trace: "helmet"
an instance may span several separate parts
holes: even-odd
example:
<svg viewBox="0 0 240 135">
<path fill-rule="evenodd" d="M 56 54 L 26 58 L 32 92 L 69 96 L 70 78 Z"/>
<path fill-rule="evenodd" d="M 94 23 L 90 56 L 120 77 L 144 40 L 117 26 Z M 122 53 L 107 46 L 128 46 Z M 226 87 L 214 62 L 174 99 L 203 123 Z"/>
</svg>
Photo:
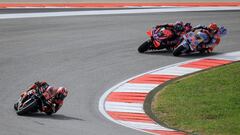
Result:
<svg viewBox="0 0 240 135">
<path fill-rule="evenodd" d="M 218 31 L 219 28 L 216 23 L 211 23 L 208 25 L 208 29 L 212 31 L 209 32 L 214 32 L 214 33 Z"/>
<path fill-rule="evenodd" d="M 176 20 L 175 25 L 183 25 L 183 22 L 181 21 L 177 21 Z"/>
<path fill-rule="evenodd" d="M 183 23 L 182 21 L 177 21 L 174 26 L 174 29 L 177 31 L 183 31 L 184 30 Z"/>
<path fill-rule="evenodd" d="M 186 23 L 184 26 L 186 31 L 191 31 L 192 27 L 191 23 Z"/>
<path fill-rule="evenodd" d="M 55 95 L 56 99 L 58 99 L 62 100 L 66 97 L 68 93 L 67 89 L 63 87 L 60 87 L 57 89 L 56 96 Z"/>
</svg>

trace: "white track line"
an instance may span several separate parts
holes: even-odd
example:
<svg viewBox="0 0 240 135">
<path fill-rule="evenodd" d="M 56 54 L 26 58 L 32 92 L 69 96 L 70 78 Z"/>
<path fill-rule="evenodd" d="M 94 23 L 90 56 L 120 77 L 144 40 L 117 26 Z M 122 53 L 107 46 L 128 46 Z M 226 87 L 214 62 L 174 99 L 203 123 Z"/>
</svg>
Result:
<svg viewBox="0 0 240 135">
<path fill-rule="evenodd" d="M 134 128 L 140 129 L 151 130 L 158 130 L 171 131 L 175 131 L 173 130 L 168 128 L 162 127 L 161 128 L 158 124 L 150 123 L 136 122 L 122 121 L 119 120 L 119 122 L 120 122 L 124 124 L 128 125 Z"/>
<path fill-rule="evenodd" d="M 105 101 L 105 109 L 106 111 L 121 112 L 139 113 L 145 113 L 143 109 L 143 104 L 135 103 L 131 103 L 115 102 L 111 102 L 107 101 L 106 103 Z"/>
<path fill-rule="evenodd" d="M 159 85 L 155 84 L 135 84 L 127 83 L 119 87 L 114 91 L 117 92 L 139 92 L 148 93 L 153 89 Z"/>
<path fill-rule="evenodd" d="M 195 11 L 207 11 L 232 10 L 240 10 L 240 7 L 185 7 L 183 8 L 177 7 L 175 8 L 164 8 L 138 9 L 130 9 L 112 10 L 103 10 L 85 11 L 76 11 L 58 12 L 53 12 L 35 13 L 25 13 L 7 14 L 0 14 L 0 19 L 10 19 L 25 18 L 29 18 L 48 17 L 52 17 L 71 16 L 80 16 L 99 15 L 108 15 L 127 14 L 131 14 L 150 13 L 157 13 L 172 12 L 176 12 Z"/>
<path fill-rule="evenodd" d="M 175 75 L 180 76 L 188 74 L 199 71 L 202 69 L 190 68 L 186 68 L 175 66 L 173 67 L 172 67 L 162 70 L 152 73 L 153 74 L 169 75 Z"/>
</svg>

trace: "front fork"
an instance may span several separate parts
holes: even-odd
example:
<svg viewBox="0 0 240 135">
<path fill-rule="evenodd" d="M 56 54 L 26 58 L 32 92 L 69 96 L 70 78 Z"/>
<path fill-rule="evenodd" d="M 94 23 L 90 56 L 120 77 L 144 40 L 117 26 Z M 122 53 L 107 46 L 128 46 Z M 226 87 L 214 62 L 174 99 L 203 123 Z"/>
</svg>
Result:
<svg viewBox="0 0 240 135">
<path fill-rule="evenodd" d="M 14 108 L 16 111 L 20 109 L 19 108 L 22 104 L 21 100 L 22 102 L 22 97 L 20 97 L 14 105 Z"/>
<path fill-rule="evenodd" d="M 149 45 L 150 49 L 162 49 L 167 48 L 159 42 L 157 41 L 156 41 L 152 36 L 150 40 L 149 38 Z"/>
<path fill-rule="evenodd" d="M 190 48 L 190 43 L 189 42 L 185 40 L 186 41 L 184 41 L 179 45 L 182 45 L 185 49 L 181 52 L 184 53 L 188 53 L 192 51 L 193 51 L 191 47 Z"/>
</svg>

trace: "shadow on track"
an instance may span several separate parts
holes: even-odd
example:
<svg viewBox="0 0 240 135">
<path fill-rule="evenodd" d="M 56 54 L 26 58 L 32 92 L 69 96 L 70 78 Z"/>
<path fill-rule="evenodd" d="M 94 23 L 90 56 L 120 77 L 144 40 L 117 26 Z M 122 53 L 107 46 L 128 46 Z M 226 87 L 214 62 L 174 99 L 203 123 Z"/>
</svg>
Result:
<svg viewBox="0 0 240 135">
<path fill-rule="evenodd" d="M 35 118 L 46 119 L 61 120 L 72 120 L 85 121 L 83 119 L 75 117 L 68 116 L 61 114 L 45 115 L 47 114 L 41 113 L 35 113 L 26 115 L 22 116 L 24 117 L 28 117 Z"/>
<path fill-rule="evenodd" d="M 178 56 L 179 57 L 185 57 L 188 58 L 186 57 L 191 58 L 199 58 L 213 56 L 222 54 L 224 53 L 217 52 L 213 52 L 211 53 L 205 53 L 203 54 L 199 53 L 195 53 L 189 54 Z"/>
<path fill-rule="evenodd" d="M 203 54 L 199 53 L 194 53 L 183 55 L 177 57 L 181 58 L 199 58 L 213 56 L 221 54 L 224 54 L 220 52 L 213 52 L 211 53 L 207 53 Z M 143 54 L 150 55 L 158 55 L 171 56 L 175 57 L 172 53 L 166 50 L 162 50 L 160 51 L 156 51 L 146 52 Z"/>
<path fill-rule="evenodd" d="M 142 54 L 151 55 L 160 55 L 169 56 L 173 56 L 172 53 L 166 50 L 161 50 L 157 51 L 150 51 L 142 53 Z"/>
</svg>

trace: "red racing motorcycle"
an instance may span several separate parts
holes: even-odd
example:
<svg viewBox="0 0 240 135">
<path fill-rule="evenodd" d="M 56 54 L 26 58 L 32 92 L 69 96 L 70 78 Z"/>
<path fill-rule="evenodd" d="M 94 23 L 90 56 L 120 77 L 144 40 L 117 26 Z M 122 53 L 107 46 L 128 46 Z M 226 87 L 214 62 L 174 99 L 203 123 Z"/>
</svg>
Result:
<svg viewBox="0 0 240 135">
<path fill-rule="evenodd" d="M 42 98 L 43 94 L 41 90 L 38 88 L 33 91 L 32 90 L 28 92 L 28 94 L 27 98 L 23 99 L 22 95 L 18 100 L 18 102 L 14 104 L 14 108 L 17 114 L 20 115 L 24 115 L 33 113 L 38 112 L 43 112 L 47 114 L 47 115 L 51 115 L 53 111 L 51 109 L 53 108 L 49 107 L 48 111 L 44 111 L 42 110 L 43 106 L 50 106 L 48 102 L 49 101 L 43 100 L 46 98 Z"/>
<path fill-rule="evenodd" d="M 174 50 L 175 46 L 174 44 L 174 46 L 170 45 L 168 45 L 167 41 L 172 40 L 172 39 L 174 36 L 174 35 L 173 31 L 172 31 L 168 29 L 166 29 L 162 27 L 158 28 L 155 28 L 151 29 L 145 33 L 150 37 L 150 39 L 144 42 L 144 43 L 139 46 L 138 51 L 139 53 L 143 53 L 149 50 L 159 50 L 166 49 L 171 52 Z"/>
</svg>

